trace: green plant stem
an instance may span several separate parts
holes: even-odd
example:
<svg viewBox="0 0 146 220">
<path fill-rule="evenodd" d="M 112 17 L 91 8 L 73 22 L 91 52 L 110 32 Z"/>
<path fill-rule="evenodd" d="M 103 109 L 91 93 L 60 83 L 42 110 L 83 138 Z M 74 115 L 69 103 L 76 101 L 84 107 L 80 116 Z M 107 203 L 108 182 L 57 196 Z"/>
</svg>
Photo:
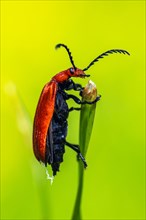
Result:
<svg viewBox="0 0 146 220">
<path fill-rule="evenodd" d="M 79 140 L 79 142 L 80 150 L 83 156 L 85 157 L 88 147 L 92 131 L 95 113 L 96 105 L 96 103 L 92 103 L 94 104 L 83 104 L 81 105 L 80 120 Z M 80 160 L 78 164 L 79 168 L 78 169 L 79 181 L 77 194 L 74 208 L 72 218 L 72 220 L 82 220 L 81 211 L 81 204 L 83 188 L 84 176 L 84 169 L 83 164 L 80 163 Z M 97 92 L 96 85 L 90 80 L 86 86 L 85 87 L 82 94 L 82 101 L 86 101 L 91 102 L 95 100 L 97 96 Z"/>
<path fill-rule="evenodd" d="M 77 193 L 75 204 L 73 212 L 72 220 L 80 220 L 82 219 L 81 212 L 81 206 L 82 192 L 83 188 L 84 172 L 84 168 L 80 163 L 79 161 L 78 166 L 79 173 L 78 171 L 79 178 L 79 181 Z"/>
</svg>

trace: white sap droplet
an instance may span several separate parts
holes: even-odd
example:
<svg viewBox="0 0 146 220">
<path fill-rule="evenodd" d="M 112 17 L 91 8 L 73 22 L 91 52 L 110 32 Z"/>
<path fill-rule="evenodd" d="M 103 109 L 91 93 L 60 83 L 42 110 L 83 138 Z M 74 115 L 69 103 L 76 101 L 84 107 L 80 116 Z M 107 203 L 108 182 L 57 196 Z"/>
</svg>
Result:
<svg viewBox="0 0 146 220">
<path fill-rule="evenodd" d="M 52 185 L 54 178 L 54 176 L 50 176 L 50 175 L 47 169 L 46 170 L 47 179 L 50 180 L 51 185 Z"/>
</svg>

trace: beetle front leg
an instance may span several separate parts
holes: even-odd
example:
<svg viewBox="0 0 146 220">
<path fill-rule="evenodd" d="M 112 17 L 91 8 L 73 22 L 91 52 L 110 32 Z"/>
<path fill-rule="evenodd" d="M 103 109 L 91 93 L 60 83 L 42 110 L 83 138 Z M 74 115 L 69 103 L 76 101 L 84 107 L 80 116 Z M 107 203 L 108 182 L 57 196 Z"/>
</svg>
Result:
<svg viewBox="0 0 146 220">
<path fill-rule="evenodd" d="M 72 89 L 76 91 L 82 91 L 83 89 L 82 85 L 81 84 L 73 83 L 75 82 L 71 79 L 70 79 L 66 82 L 65 89 L 66 90 L 72 90 Z"/>
</svg>

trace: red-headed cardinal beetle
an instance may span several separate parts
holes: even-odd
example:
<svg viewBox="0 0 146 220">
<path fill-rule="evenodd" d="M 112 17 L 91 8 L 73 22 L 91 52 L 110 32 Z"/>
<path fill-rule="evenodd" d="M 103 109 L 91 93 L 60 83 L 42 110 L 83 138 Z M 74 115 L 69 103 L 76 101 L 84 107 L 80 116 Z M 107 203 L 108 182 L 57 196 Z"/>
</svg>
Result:
<svg viewBox="0 0 146 220">
<path fill-rule="evenodd" d="M 90 76 L 85 74 L 85 71 L 89 69 L 92 65 L 100 59 L 110 54 L 117 53 L 121 53 L 130 55 L 126 50 L 117 49 L 109 50 L 97 57 L 85 68 L 83 70 L 76 67 L 74 63 L 72 58 L 71 53 L 66 45 L 62 44 L 56 45 L 56 49 L 61 47 L 65 48 L 69 56 L 72 66 L 72 67 L 57 74 L 45 85 L 40 96 L 35 115 L 34 119 L 33 130 L 33 147 L 34 153 L 38 161 L 44 162 L 45 166 L 49 163 L 52 167 L 53 175 L 54 177 L 59 170 L 60 164 L 63 160 L 63 155 L 65 152 L 65 145 L 77 152 L 77 155 L 83 162 L 85 168 L 87 164 L 81 153 L 78 145 L 70 143 L 66 141 L 68 122 L 67 124 L 67 119 L 70 111 L 75 110 L 80 110 L 80 108 L 73 108 L 73 107 L 69 109 L 66 100 L 72 99 L 78 104 L 92 104 L 98 101 L 100 97 L 98 97 L 92 102 L 83 102 L 77 97 L 71 94 L 68 94 L 65 90 L 72 90 L 79 91 L 81 96 L 83 88 L 80 84 L 75 84 L 71 77 L 79 77 L 84 78 Z"/>
</svg>

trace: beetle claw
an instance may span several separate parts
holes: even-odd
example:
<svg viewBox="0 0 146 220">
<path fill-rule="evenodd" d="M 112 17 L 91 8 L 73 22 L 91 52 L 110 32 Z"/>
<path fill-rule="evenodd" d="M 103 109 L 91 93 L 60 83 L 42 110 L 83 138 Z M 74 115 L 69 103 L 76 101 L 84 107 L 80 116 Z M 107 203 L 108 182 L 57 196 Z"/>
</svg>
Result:
<svg viewBox="0 0 146 220">
<path fill-rule="evenodd" d="M 82 152 L 78 153 L 77 158 L 78 160 L 81 159 L 84 165 L 84 168 L 88 167 L 87 166 L 87 164 L 85 160 L 85 159 L 81 153 Z"/>
</svg>

